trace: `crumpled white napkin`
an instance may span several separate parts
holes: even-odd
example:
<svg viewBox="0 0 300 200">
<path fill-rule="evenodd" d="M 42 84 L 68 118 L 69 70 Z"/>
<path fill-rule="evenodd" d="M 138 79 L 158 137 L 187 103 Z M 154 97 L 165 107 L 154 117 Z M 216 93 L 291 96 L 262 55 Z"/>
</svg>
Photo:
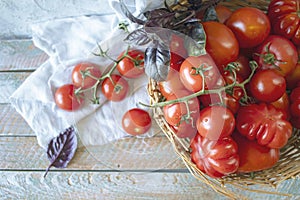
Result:
<svg viewBox="0 0 300 200">
<path fill-rule="evenodd" d="M 33 41 L 36 46 L 44 51 L 49 55 L 49 59 L 27 78 L 24 82 L 14 93 L 10 98 L 11 104 L 23 117 L 36 134 L 39 145 L 46 149 L 48 144 L 51 139 L 70 126 L 75 125 L 83 145 L 99 145 L 128 136 L 122 129 L 120 123 L 122 115 L 130 108 L 139 106 L 138 102 L 149 103 L 146 91 L 147 78 L 145 76 L 137 80 L 131 81 L 130 79 L 131 91 L 129 97 L 123 101 L 118 103 L 108 102 L 102 95 L 100 105 L 94 105 L 87 102 L 82 109 L 74 112 L 67 112 L 57 108 L 54 102 L 54 93 L 57 87 L 71 82 L 71 72 L 75 64 L 81 61 L 91 61 L 99 64 L 102 66 L 107 66 L 112 62 L 107 59 L 93 56 L 92 52 L 97 51 L 97 43 L 99 43 L 104 50 L 108 49 L 112 57 L 116 57 L 120 53 L 127 48 L 126 44 L 122 41 L 125 36 L 125 32 L 117 28 L 119 22 L 127 19 L 121 14 L 119 0 L 110 0 L 109 2 L 115 14 L 103 16 L 83 16 L 70 18 L 58 19 L 39 23 L 32 26 L 33 34 Z M 136 16 L 144 11 L 162 6 L 163 1 L 139 0 L 129 0 L 125 3 L 128 7 Z M 154 127 L 145 137 L 151 136 L 159 130 Z M 134 28 L 136 25 L 131 24 L 130 28 Z"/>
</svg>

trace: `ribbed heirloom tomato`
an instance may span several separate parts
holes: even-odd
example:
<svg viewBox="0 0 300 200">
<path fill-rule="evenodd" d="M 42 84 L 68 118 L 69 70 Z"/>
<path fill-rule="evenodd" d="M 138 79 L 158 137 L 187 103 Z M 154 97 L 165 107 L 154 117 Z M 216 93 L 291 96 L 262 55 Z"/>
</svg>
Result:
<svg viewBox="0 0 300 200">
<path fill-rule="evenodd" d="M 273 31 L 276 34 L 281 35 L 287 38 L 292 40 L 294 44 L 299 45 L 300 45 L 300 18 L 299 14 L 300 10 L 300 1 L 298 0 L 272 0 L 269 5 L 268 10 L 268 16 L 271 22 Z"/>
</svg>

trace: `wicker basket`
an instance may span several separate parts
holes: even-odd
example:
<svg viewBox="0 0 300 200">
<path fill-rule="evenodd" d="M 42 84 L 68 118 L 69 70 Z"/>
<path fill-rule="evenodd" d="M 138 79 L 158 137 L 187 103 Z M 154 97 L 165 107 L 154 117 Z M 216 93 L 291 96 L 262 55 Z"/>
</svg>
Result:
<svg viewBox="0 0 300 200">
<path fill-rule="evenodd" d="M 212 187 L 217 192 L 230 198 L 239 199 L 243 198 L 231 190 L 224 186 L 228 184 L 236 188 L 244 190 L 258 192 L 276 194 L 281 194 L 274 192 L 269 192 L 262 190 L 255 190 L 248 187 L 250 185 L 258 185 L 275 187 L 283 181 L 292 178 L 294 178 L 300 174 L 300 130 L 294 129 L 294 132 L 288 143 L 281 151 L 280 159 L 276 165 L 273 168 L 253 173 L 232 174 L 223 178 L 215 179 L 210 178 L 197 168 L 195 164 L 191 160 L 189 147 L 190 143 L 189 139 L 178 138 L 164 118 L 162 108 L 158 107 L 154 109 L 154 118 L 173 146 L 175 151 L 181 158 L 190 172 L 194 177 Z M 248 6 L 256 7 L 265 11 L 268 5 L 269 1 L 255 0 L 248 0 L 240 1 L 235 0 L 231 1 L 225 1 L 220 3 L 232 9 L 235 9 L 239 7 Z M 153 80 L 150 80 L 148 86 L 148 93 L 150 97 L 150 103 L 154 104 L 158 102 L 162 99 L 162 95 L 159 90 L 158 83 Z"/>
</svg>

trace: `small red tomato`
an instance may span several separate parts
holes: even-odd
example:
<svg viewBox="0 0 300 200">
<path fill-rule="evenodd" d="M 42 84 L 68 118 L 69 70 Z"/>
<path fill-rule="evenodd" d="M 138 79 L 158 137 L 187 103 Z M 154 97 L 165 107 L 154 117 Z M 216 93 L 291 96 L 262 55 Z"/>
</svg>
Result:
<svg viewBox="0 0 300 200">
<path fill-rule="evenodd" d="M 127 81 L 119 75 L 113 74 L 112 76 L 111 74 L 111 79 L 106 77 L 102 83 L 102 87 L 101 85 L 102 92 L 107 99 L 111 101 L 120 101 L 124 99 L 127 95 L 129 89 L 129 85 Z"/>
<path fill-rule="evenodd" d="M 190 138 L 190 139 L 194 138 L 197 133 L 197 129 L 196 129 L 195 125 L 194 125 L 191 123 L 181 122 L 183 123 L 178 124 L 180 125 L 175 126 L 171 126 L 171 127 L 176 135 L 178 136 L 176 137 L 183 138 Z"/>
<path fill-rule="evenodd" d="M 220 106 L 211 106 L 205 108 L 200 111 L 199 117 L 197 121 L 197 128 L 198 132 L 201 136 L 209 139 L 210 140 L 217 140 L 224 137 L 231 135 L 235 127 L 235 118 L 233 114 L 228 108 Z"/>
<path fill-rule="evenodd" d="M 193 92 L 197 92 L 202 90 L 203 89 L 213 89 L 220 75 L 219 71 L 215 63 L 209 54 L 204 54 L 206 55 L 196 56 L 191 56 L 186 59 L 182 64 L 180 70 L 180 79 L 185 87 L 189 90 Z"/>
<path fill-rule="evenodd" d="M 236 119 L 236 128 L 240 134 L 244 135 L 250 140 L 257 140 L 260 145 L 266 146 L 270 148 L 277 148 L 279 149 L 285 146 L 289 138 L 291 137 L 293 128 L 290 122 L 286 119 L 286 115 L 280 110 L 276 108 L 270 104 L 260 103 L 262 104 L 249 104 L 245 106 L 241 106 L 237 114 Z"/>
<path fill-rule="evenodd" d="M 191 140 L 191 160 L 196 164 L 197 168 L 213 178 L 217 178 L 225 176 L 230 174 L 235 173 L 239 166 L 239 162 L 238 149 L 236 142 L 230 137 L 225 137 L 220 139 L 216 141 L 209 140 L 208 138 L 204 138 L 198 134 Z"/>
<path fill-rule="evenodd" d="M 284 77 L 279 74 L 276 70 L 272 69 L 269 69 L 265 70 L 257 71 L 252 78 L 249 84 L 250 90 L 251 93 L 253 97 L 260 101 L 269 103 L 278 100 L 286 91 L 286 82 Z"/>
<path fill-rule="evenodd" d="M 237 59 L 237 60 L 234 61 L 237 67 L 236 73 L 244 80 L 248 78 L 251 73 L 251 69 L 249 65 L 249 60 L 245 55 L 241 54 L 240 54 Z"/>
<path fill-rule="evenodd" d="M 146 133 L 151 127 L 152 120 L 148 112 L 144 110 L 138 108 L 134 108 L 129 110 L 123 115 L 122 122 L 122 126 L 123 128 L 127 133 L 135 136 L 136 135 L 140 135 Z"/>
<path fill-rule="evenodd" d="M 122 60 L 121 59 L 117 65 L 117 69 L 121 75 L 122 75 L 127 78 L 135 78 L 139 77 L 144 74 L 144 54 L 142 51 L 136 50 L 129 50 L 126 55 L 125 52 L 124 52 L 119 55 L 118 59 L 120 59 L 124 56 L 125 56 Z"/>
<path fill-rule="evenodd" d="M 71 84 L 67 84 L 58 88 L 55 93 L 55 102 L 58 107 L 64 110 L 69 111 L 73 111 L 78 110 L 83 103 L 84 102 L 83 95 L 84 94 L 76 95 L 75 92 L 77 88 L 73 85 Z"/>
<path fill-rule="evenodd" d="M 75 86 L 84 89 L 92 87 L 98 80 L 101 76 L 100 66 L 97 65 L 93 63 L 87 62 L 84 62 L 77 64 L 74 68 L 72 72 L 72 81 Z"/>
<path fill-rule="evenodd" d="M 263 43 L 258 46 L 254 55 L 254 60 L 255 58 L 261 70 L 262 69 L 274 69 L 278 71 L 282 76 L 286 76 L 292 72 L 295 68 L 298 60 L 298 57 L 297 50 L 293 43 L 291 42 L 287 39 L 281 36 L 275 35 L 269 35 Z"/>
<path fill-rule="evenodd" d="M 237 172 L 246 173 L 258 171 L 268 169 L 274 166 L 278 161 L 280 156 L 280 152 L 279 149 L 275 149 L 266 147 L 259 144 L 255 140 L 253 141 L 249 140 L 235 131 L 232 135 L 233 139 L 234 139 L 238 146 L 239 164 L 239 168 L 238 166 Z"/>
<path fill-rule="evenodd" d="M 250 7 L 243 7 L 234 11 L 231 16 L 227 19 L 226 24 L 233 32 L 239 42 L 240 47 L 243 48 L 249 48 L 254 47 L 258 45 L 264 41 L 266 39 L 270 32 L 271 28 L 270 22 L 266 14 L 262 11 L 256 8 Z"/>
<path fill-rule="evenodd" d="M 202 22 L 202 24 L 206 34 L 206 49 L 207 51 L 213 59 L 220 70 L 223 70 L 226 65 L 231 62 L 235 61 L 238 57 L 239 53 L 239 45 L 237 40 L 235 36 L 231 30 L 225 25 L 219 22 L 212 21 Z"/>
</svg>

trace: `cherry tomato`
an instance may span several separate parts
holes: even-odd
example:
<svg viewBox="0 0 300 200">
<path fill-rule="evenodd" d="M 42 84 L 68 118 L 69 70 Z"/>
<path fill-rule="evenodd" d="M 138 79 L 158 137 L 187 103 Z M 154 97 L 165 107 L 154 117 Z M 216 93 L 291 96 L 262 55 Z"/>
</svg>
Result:
<svg viewBox="0 0 300 200">
<path fill-rule="evenodd" d="M 84 89 L 92 87 L 98 80 L 101 76 L 100 66 L 97 65 L 93 63 L 87 62 L 84 62 L 77 64 L 74 68 L 72 72 L 72 81 L 75 86 Z"/>
<path fill-rule="evenodd" d="M 235 61 L 238 57 L 239 53 L 239 45 L 237 40 L 235 36 L 231 30 L 225 25 L 219 22 L 212 21 L 202 22 L 202 24 L 206 34 L 206 49 L 207 51 L 213 59 L 221 71 L 228 63 Z"/>
<path fill-rule="evenodd" d="M 252 78 L 249 85 L 251 94 L 253 95 L 253 97 L 260 101 L 267 102 L 272 102 L 277 100 L 285 93 L 286 89 L 286 83 L 285 78 L 281 76 L 278 72 L 273 69 L 269 69 L 265 70 L 257 71 Z"/>
<path fill-rule="evenodd" d="M 128 92 L 129 88 L 129 85 L 127 81 L 119 75 L 113 74 L 112 76 L 111 74 L 111 79 L 109 78 L 105 78 L 102 83 L 101 90 L 102 88 L 102 92 L 107 99 L 111 101 L 119 101 L 123 100 L 126 96 Z"/>
<path fill-rule="evenodd" d="M 286 78 L 287 86 L 288 89 L 292 89 L 296 87 L 298 82 L 300 81 L 300 63 L 297 63 L 295 68 L 290 74 L 285 77 Z"/>
<path fill-rule="evenodd" d="M 69 111 L 74 111 L 79 109 L 84 102 L 83 95 L 83 94 L 76 95 L 75 92 L 78 88 L 72 84 L 67 84 L 58 88 L 55 93 L 55 102 L 58 107 L 64 110 Z"/>
<path fill-rule="evenodd" d="M 238 146 L 239 164 L 239 168 L 238 166 L 237 172 L 243 173 L 247 173 L 252 172 L 268 169 L 274 166 L 278 161 L 280 156 L 280 152 L 279 149 L 275 149 L 266 147 L 259 144 L 254 140 L 249 140 L 236 131 L 232 135 L 233 139 L 234 139 Z"/>
<path fill-rule="evenodd" d="M 239 133 L 245 136 L 250 140 L 257 140 L 258 144 L 272 148 L 281 148 L 285 145 L 292 134 L 292 126 L 289 121 L 287 121 L 286 116 L 282 111 L 277 109 L 270 104 L 260 103 L 262 104 L 250 104 L 245 106 L 241 106 L 237 114 L 236 119 L 236 127 Z"/>
<path fill-rule="evenodd" d="M 236 142 L 230 137 L 219 138 L 221 139 L 216 141 L 209 140 L 208 138 L 204 138 L 198 134 L 191 140 L 191 159 L 196 165 L 198 169 L 199 169 L 211 177 L 216 178 L 225 176 L 230 174 L 235 173 L 239 166 L 239 162 L 238 149 Z"/>
<path fill-rule="evenodd" d="M 176 126 L 171 126 L 171 127 L 177 136 L 177 137 L 182 138 L 187 138 L 191 139 L 194 138 L 197 133 L 197 129 L 196 129 L 195 125 L 191 124 L 193 123 L 188 123 L 184 122 Z"/>
<path fill-rule="evenodd" d="M 163 109 L 164 116 L 167 122 L 172 126 L 178 126 L 183 123 L 193 124 L 191 126 L 195 127 L 196 120 L 199 115 L 200 106 L 197 98 L 193 98 L 189 100 L 188 99 L 187 105 L 183 102 L 171 104 L 164 106 Z M 178 90 L 173 94 L 167 97 L 167 101 L 173 100 L 190 95 L 191 94 L 189 91 L 183 90 Z M 188 109 L 190 113 L 190 115 L 189 116 Z"/>
<path fill-rule="evenodd" d="M 145 133 L 148 132 L 151 127 L 152 120 L 148 112 L 144 110 L 138 108 L 134 108 L 129 110 L 123 115 L 122 122 L 122 126 L 123 128 L 127 133 L 135 136 L 136 135 L 140 135 Z"/>
<path fill-rule="evenodd" d="M 232 12 L 228 7 L 218 4 L 215 8 L 216 13 L 219 21 L 221 23 L 225 23 L 227 19 L 231 16 Z"/>
<path fill-rule="evenodd" d="M 271 1 L 268 7 L 268 16 L 271 22 L 273 31 L 275 34 L 284 36 L 285 38 L 290 39 L 297 45 L 300 45 L 300 25 L 299 8 L 299 4 L 300 4 L 299 0 L 274 0 L 272 1 Z"/>
<path fill-rule="evenodd" d="M 238 41 L 241 48 L 249 48 L 254 47 L 258 45 L 264 41 L 266 39 L 270 32 L 271 27 L 270 22 L 266 14 L 262 11 L 256 8 L 248 7 L 243 7 L 234 11 L 231 16 L 230 16 L 226 22 L 226 25 L 232 30 L 236 37 Z"/>
<path fill-rule="evenodd" d="M 235 118 L 233 114 L 228 108 L 221 106 L 211 106 L 205 108 L 200 111 L 199 117 L 197 121 L 197 128 L 198 132 L 201 136 L 209 139 L 210 140 L 217 140 L 224 137 L 231 135 L 235 127 Z"/>
<path fill-rule="evenodd" d="M 256 50 L 256 53 L 254 57 L 258 64 L 261 69 L 276 69 L 281 75 L 286 76 L 292 72 L 295 68 L 298 60 L 298 57 L 297 50 L 293 43 L 291 42 L 287 39 L 281 36 L 275 35 L 271 35 L 266 38 L 266 40 L 261 44 L 260 44 Z"/>
<path fill-rule="evenodd" d="M 248 78 L 251 73 L 251 69 L 249 65 L 249 61 L 248 57 L 244 56 L 246 55 L 240 54 L 239 54 L 238 58 L 234 61 L 237 67 L 236 73 L 243 79 L 241 80 L 244 80 Z"/>
<path fill-rule="evenodd" d="M 120 59 L 125 55 L 125 57 L 117 64 L 117 69 L 121 75 L 122 75 L 127 78 L 135 78 L 139 77 L 144 74 L 144 53 L 141 51 L 132 49 L 128 51 L 126 55 L 125 54 L 125 52 L 124 52 L 119 55 L 118 59 Z"/>
<path fill-rule="evenodd" d="M 216 65 L 212 58 L 211 58 L 209 54 L 204 54 L 206 55 L 196 56 L 198 57 L 191 56 L 186 59 L 182 64 L 180 70 L 180 79 L 185 87 L 189 90 L 193 92 L 197 92 L 202 90 L 203 89 L 212 89 L 216 83 L 220 74 Z"/>
<path fill-rule="evenodd" d="M 158 83 L 158 84 L 160 91 L 164 97 L 170 96 L 171 95 L 175 93 L 173 92 L 180 90 L 184 90 L 185 88 L 181 81 L 180 80 L 179 72 L 174 69 L 170 68 L 169 73 L 166 80 Z"/>
</svg>

